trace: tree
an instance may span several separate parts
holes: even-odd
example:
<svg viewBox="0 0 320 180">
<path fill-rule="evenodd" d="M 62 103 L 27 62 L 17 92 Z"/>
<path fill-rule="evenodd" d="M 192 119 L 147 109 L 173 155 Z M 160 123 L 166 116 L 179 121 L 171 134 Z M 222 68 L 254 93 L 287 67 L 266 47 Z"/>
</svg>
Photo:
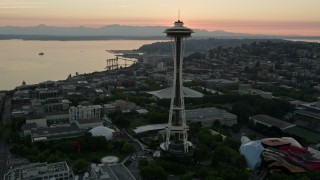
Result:
<svg viewBox="0 0 320 180">
<path fill-rule="evenodd" d="M 140 161 L 139 159 L 138 165 L 139 169 L 143 167 L 148 165 L 148 161 L 143 159 L 141 159 Z"/>
<path fill-rule="evenodd" d="M 208 150 L 202 145 L 198 145 L 200 146 L 196 148 L 193 154 L 193 157 L 196 163 L 200 163 L 205 160 L 209 159 Z"/>
<path fill-rule="evenodd" d="M 196 177 L 200 178 L 201 179 L 205 179 L 205 176 L 206 178 L 209 174 L 208 170 L 206 168 L 202 168 L 197 172 L 196 173 Z"/>
<path fill-rule="evenodd" d="M 85 159 L 80 159 L 76 161 L 74 165 L 74 167 L 76 171 L 76 172 L 80 172 L 82 173 L 86 171 L 89 164 Z"/>
<path fill-rule="evenodd" d="M 144 178 L 142 179 L 147 179 L 162 180 L 166 180 L 168 176 L 168 175 L 165 170 L 161 167 L 153 164 L 149 164 L 148 166 L 142 166 L 140 169 L 140 175 Z"/>
<path fill-rule="evenodd" d="M 130 126 L 130 122 L 125 116 L 121 115 L 120 116 L 116 116 L 113 120 L 113 123 L 122 128 L 125 128 Z"/>
<path fill-rule="evenodd" d="M 180 180 L 192 180 L 193 178 L 192 174 L 193 175 L 191 172 L 188 172 L 186 173 L 180 177 Z"/>
<path fill-rule="evenodd" d="M 133 143 L 126 142 L 123 146 L 122 148 L 122 152 L 123 151 L 127 153 L 131 153 L 135 151 L 135 148 Z"/>
<path fill-rule="evenodd" d="M 157 111 L 149 112 L 149 114 L 147 116 L 148 121 L 151 123 L 163 123 L 168 121 L 168 114 L 166 113 L 160 112 L 158 109 Z"/>
</svg>

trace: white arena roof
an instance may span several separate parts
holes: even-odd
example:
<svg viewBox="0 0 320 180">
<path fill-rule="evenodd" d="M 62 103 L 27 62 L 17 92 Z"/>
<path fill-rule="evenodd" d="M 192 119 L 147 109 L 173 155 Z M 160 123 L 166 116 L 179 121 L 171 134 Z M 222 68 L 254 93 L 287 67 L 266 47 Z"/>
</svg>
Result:
<svg viewBox="0 0 320 180">
<path fill-rule="evenodd" d="M 173 87 L 170 87 L 168 88 L 156 91 L 147 92 L 147 93 L 155 96 L 161 99 L 170 99 L 172 95 Z M 203 94 L 199 92 L 186 87 L 182 87 L 184 96 L 185 97 L 197 98 L 205 96 Z"/>
<path fill-rule="evenodd" d="M 101 126 L 97 126 L 99 127 L 96 127 L 92 129 L 89 131 L 92 135 L 93 136 L 104 136 L 107 140 L 111 140 L 113 138 L 113 134 L 114 130 L 107 127 Z"/>
<path fill-rule="evenodd" d="M 113 164 L 118 163 L 119 159 L 118 157 L 114 156 L 106 156 L 100 159 L 101 163 L 106 164 Z"/>
</svg>

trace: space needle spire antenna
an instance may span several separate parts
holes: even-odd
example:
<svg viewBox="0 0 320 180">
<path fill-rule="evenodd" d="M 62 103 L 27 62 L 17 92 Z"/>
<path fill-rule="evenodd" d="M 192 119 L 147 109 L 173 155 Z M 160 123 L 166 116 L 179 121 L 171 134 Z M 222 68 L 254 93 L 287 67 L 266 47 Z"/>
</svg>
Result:
<svg viewBox="0 0 320 180">
<path fill-rule="evenodd" d="M 182 71 L 183 57 L 183 49 L 184 45 L 183 43 L 184 39 L 190 37 L 193 32 L 191 29 L 183 26 L 184 24 L 180 19 L 180 10 L 178 16 L 178 21 L 175 22 L 173 27 L 171 27 L 165 30 L 167 37 L 171 37 L 173 44 L 174 48 L 173 53 L 174 66 L 173 89 L 169 113 L 168 124 L 166 128 L 166 138 L 164 142 L 160 144 L 160 148 L 166 151 L 177 154 L 189 154 L 189 148 L 193 144 L 188 140 L 188 136 L 187 132 L 189 128 L 186 123 L 185 110 L 184 98 L 183 89 Z"/>
</svg>

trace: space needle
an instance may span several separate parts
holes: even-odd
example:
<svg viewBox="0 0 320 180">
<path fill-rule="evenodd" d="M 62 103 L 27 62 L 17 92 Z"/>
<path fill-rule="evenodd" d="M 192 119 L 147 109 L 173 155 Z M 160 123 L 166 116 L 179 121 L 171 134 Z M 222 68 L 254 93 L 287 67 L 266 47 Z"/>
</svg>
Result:
<svg viewBox="0 0 320 180">
<path fill-rule="evenodd" d="M 183 54 L 185 45 L 183 42 L 185 38 L 191 37 L 192 29 L 182 26 L 185 24 L 179 20 L 174 23 L 174 26 L 169 28 L 165 30 L 167 37 L 171 37 L 173 49 L 174 71 L 173 88 L 170 107 L 168 124 L 166 128 L 166 138 L 164 142 L 159 145 L 161 149 L 170 153 L 177 154 L 189 154 L 189 148 L 193 144 L 188 140 L 188 136 L 187 132 L 189 128 L 186 123 L 185 111 L 184 96 L 182 88 L 183 87 L 182 74 Z"/>
</svg>

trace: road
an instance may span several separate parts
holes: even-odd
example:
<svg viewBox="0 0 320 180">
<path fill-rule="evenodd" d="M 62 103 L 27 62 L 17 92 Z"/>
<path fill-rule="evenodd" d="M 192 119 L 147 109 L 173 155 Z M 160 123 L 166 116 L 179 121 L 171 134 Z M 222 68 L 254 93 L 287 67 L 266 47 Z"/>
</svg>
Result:
<svg viewBox="0 0 320 180">
<path fill-rule="evenodd" d="M 140 151 L 145 149 L 149 147 L 143 144 L 138 140 L 130 135 L 126 130 L 123 130 L 126 135 L 134 144 L 136 151 Z"/>
</svg>

